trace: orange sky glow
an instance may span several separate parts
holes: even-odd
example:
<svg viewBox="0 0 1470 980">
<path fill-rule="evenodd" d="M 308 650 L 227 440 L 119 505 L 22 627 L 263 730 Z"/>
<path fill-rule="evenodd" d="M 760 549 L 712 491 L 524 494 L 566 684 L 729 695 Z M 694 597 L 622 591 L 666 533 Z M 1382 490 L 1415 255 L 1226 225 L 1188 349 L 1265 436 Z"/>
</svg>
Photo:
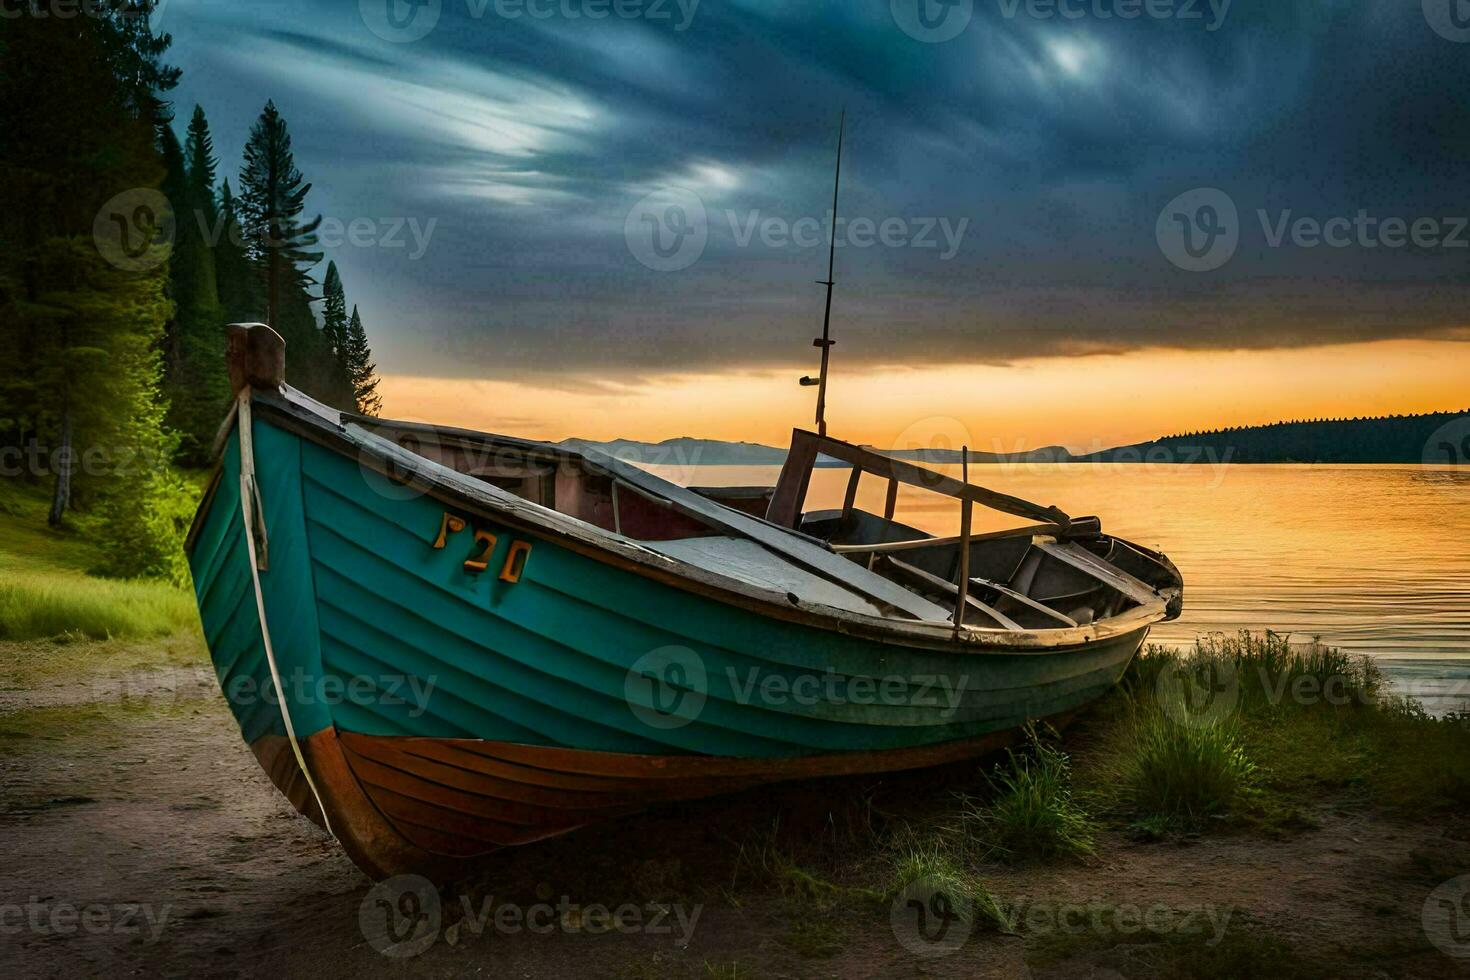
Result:
<svg viewBox="0 0 1470 980">
<path fill-rule="evenodd" d="M 1470 406 L 1470 343 L 1405 340 L 1298 349 L 1259 351 L 1142 350 L 1124 354 L 1017 361 L 1007 365 L 959 365 L 854 369 L 835 354 L 828 403 L 829 433 L 847 440 L 887 448 L 967 444 L 980 451 L 1014 451 L 1059 443 L 1077 452 L 1140 441 L 1176 432 L 1294 419 L 1456 410 Z M 536 439 L 621 437 L 654 441 L 684 435 L 785 446 L 792 426 L 811 427 L 816 389 L 798 387 L 796 379 L 815 365 L 753 372 L 655 376 L 628 383 L 589 378 L 562 377 L 557 384 L 385 375 L 381 384 L 384 416 L 442 423 Z"/>
</svg>

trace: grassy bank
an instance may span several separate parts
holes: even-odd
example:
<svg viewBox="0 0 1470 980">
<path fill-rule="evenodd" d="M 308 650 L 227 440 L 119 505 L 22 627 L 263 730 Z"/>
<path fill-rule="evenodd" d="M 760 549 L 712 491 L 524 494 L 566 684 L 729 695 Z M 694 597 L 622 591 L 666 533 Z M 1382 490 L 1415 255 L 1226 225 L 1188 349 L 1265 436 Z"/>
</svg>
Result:
<svg viewBox="0 0 1470 980">
<path fill-rule="evenodd" d="M 1139 891 L 1138 883 L 1109 872 L 1124 852 L 1197 848 L 1210 839 L 1254 859 L 1310 839 L 1326 820 L 1365 819 L 1452 828 L 1443 852 L 1420 851 L 1400 874 L 1432 884 L 1470 870 L 1470 828 L 1463 823 L 1470 800 L 1470 717 L 1431 718 L 1412 702 L 1388 693 L 1373 663 L 1327 648 L 1294 646 L 1271 634 L 1211 639 L 1187 654 L 1153 647 L 1132 664 L 1121 685 L 1061 735 L 1044 727 L 1028 731 L 1017 749 L 983 764 L 900 778 L 895 793 L 845 782 L 823 796 L 821 820 L 776 821 L 738 839 L 725 897 L 747 908 L 775 902 L 781 919 L 795 923 L 780 940 L 787 949 L 820 961 L 854 941 L 866 923 L 899 922 L 899 907 L 945 909 L 959 917 L 971 942 L 1020 943 L 1027 966 L 1041 972 L 1104 969 L 1129 977 L 1353 976 L 1440 957 L 1417 928 L 1418 906 L 1407 910 L 1413 928 L 1402 934 L 1347 935 L 1307 948 L 1249 912 L 1250 870 L 1222 863 L 1217 872 L 1226 888 L 1238 873 L 1242 884 L 1228 925 L 1207 926 L 1198 905 L 1172 891 L 1146 908 L 1147 915 L 1195 928 L 1142 928 L 1139 908 L 1101 896 Z M 1061 930 L 1048 915 L 1078 891 L 1093 896 L 1077 913 L 1087 926 Z M 1379 916 L 1405 911 L 1380 897 Z"/>
<path fill-rule="evenodd" d="M 124 581 L 105 579 L 86 574 L 94 561 L 85 532 L 73 529 L 55 530 L 46 526 L 47 501 L 40 489 L 9 482 L 0 488 L 0 642 L 59 638 L 104 640 L 109 639 L 157 639 L 197 629 L 197 614 L 192 596 L 186 591 L 159 581 Z"/>
</svg>

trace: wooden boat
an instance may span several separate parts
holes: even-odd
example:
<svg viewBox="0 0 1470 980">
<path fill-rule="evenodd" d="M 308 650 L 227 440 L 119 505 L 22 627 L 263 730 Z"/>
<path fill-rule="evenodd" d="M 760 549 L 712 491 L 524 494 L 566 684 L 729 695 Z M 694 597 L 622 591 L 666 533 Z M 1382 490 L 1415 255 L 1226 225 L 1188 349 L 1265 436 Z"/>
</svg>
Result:
<svg viewBox="0 0 1470 980">
<path fill-rule="evenodd" d="M 775 488 L 687 490 L 613 458 L 515 438 L 338 413 L 285 385 L 282 341 L 265 325 L 233 325 L 228 336 L 236 403 L 218 441 L 219 461 L 187 541 L 201 616 L 219 680 L 244 737 L 275 784 L 301 812 L 326 827 L 369 876 L 415 872 L 441 878 L 463 873 L 466 860 L 671 801 L 703 797 L 772 781 L 923 767 L 984 753 L 1026 721 L 1070 713 L 1113 686 L 1153 624 L 1179 614 L 1182 579 L 1165 556 L 1103 533 L 1096 518 L 1076 518 L 847 443 L 799 430 Z M 952 497 L 961 511 L 961 535 L 933 538 L 893 519 L 900 483 Z M 802 509 L 819 455 L 852 465 L 843 507 L 820 513 Z M 972 508 L 988 507 L 1030 522 L 1010 531 L 970 533 Z M 866 513 L 854 505 L 864 475 L 887 483 L 885 514 Z"/>
</svg>

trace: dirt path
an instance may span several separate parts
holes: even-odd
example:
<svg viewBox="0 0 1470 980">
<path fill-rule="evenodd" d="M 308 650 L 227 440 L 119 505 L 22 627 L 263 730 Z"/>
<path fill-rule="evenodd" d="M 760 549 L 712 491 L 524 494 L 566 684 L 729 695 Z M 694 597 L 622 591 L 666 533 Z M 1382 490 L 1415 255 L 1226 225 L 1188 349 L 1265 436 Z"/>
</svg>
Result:
<svg viewBox="0 0 1470 980">
<path fill-rule="evenodd" d="M 1241 837 L 1207 838 L 1191 845 L 1138 843 L 1110 835 L 1092 866 L 994 871 L 991 890 L 1015 904 L 1028 940 L 979 929 L 952 955 L 925 959 L 903 944 L 883 912 L 820 914 L 779 895 L 728 889 L 731 841 L 774 811 L 799 821 L 806 806 L 818 834 L 829 784 L 793 787 L 687 806 L 516 852 L 470 895 L 445 895 L 426 949 L 406 963 L 374 948 L 378 893 L 324 835 L 294 813 L 257 768 L 216 692 L 189 667 L 127 675 L 121 682 L 51 683 L 0 701 L 0 975 L 27 978 L 138 975 L 333 977 L 518 977 L 1022 977 L 1119 976 L 1136 947 L 1094 950 L 1097 914 L 1136 916 L 1144 939 L 1182 930 L 1266 930 L 1312 956 L 1361 949 L 1358 976 L 1470 976 L 1470 959 L 1454 960 L 1427 945 L 1419 916 L 1430 890 L 1453 873 L 1470 872 L 1470 825 L 1395 824 L 1365 813 L 1322 811 L 1319 827 L 1278 842 Z M 635 909 L 640 928 L 597 934 L 594 900 Z M 922 773 L 889 781 L 888 791 L 900 796 L 925 783 Z M 1027 968 L 1039 941 L 1061 950 Z"/>
</svg>

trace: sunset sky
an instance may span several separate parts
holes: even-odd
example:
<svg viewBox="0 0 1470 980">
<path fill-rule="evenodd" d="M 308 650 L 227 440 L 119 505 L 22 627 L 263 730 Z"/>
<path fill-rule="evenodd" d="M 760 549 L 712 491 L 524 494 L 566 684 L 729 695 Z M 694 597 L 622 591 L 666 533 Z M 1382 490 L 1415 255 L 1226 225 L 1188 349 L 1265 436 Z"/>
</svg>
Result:
<svg viewBox="0 0 1470 980">
<path fill-rule="evenodd" d="M 1430 0 L 1257 0 L 1153 6 L 1172 15 L 1123 18 L 1112 0 L 1037 5 L 1006 0 L 659 1 L 623 7 L 640 15 L 594 17 L 598 0 L 300 0 L 278 3 L 168 0 L 159 19 L 184 78 L 174 97 L 181 126 L 197 101 L 210 114 L 223 176 L 234 177 L 249 125 L 269 96 L 291 125 L 298 164 L 314 186 L 306 205 L 342 230 L 325 243 L 366 323 L 382 371 L 386 413 L 552 438 L 704 436 L 781 443 L 792 425 L 810 424 L 813 396 L 795 378 L 815 371 L 837 111 L 848 113 L 834 307 L 833 433 L 885 445 L 912 429 L 952 424 L 981 446 L 1108 445 L 1182 430 L 1291 418 L 1464 408 L 1470 353 L 1470 195 L 1470 38 Z"/>
</svg>

